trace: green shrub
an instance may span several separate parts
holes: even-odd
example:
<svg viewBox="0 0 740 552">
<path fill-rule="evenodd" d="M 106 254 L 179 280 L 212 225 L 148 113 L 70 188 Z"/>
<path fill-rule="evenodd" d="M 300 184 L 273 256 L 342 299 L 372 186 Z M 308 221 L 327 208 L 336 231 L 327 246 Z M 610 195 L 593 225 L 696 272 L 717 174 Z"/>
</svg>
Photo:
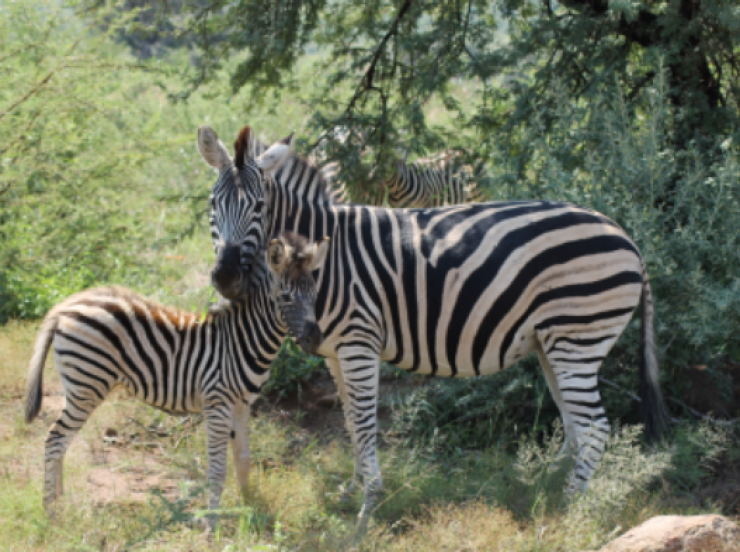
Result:
<svg viewBox="0 0 740 552">
<path fill-rule="evenodd" d="M 270 378 L 264 387 L 264 393 L 270 393 L 275 392 L 281 395 L 296 392 L 300 393 L 302 384 L 317 370 L 325 369 L 323 359 L 305 354 L 288 336 L 283 344 L 271 366 Z"/>
</svg>

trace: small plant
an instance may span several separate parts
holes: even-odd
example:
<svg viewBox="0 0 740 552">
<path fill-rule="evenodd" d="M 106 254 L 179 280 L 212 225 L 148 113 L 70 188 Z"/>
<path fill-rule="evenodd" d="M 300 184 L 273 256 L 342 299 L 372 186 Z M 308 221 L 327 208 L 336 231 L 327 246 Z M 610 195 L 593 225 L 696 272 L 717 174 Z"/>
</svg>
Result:
<svg viewBox="0 0 740 552">
<path fill-rule="evenodd" d="M 277 393 L 282 396 L 295 392 L 300 393 L 302 385 L 313 373 L 324 368 L 324 361 L 320 358 L 306 354 L 288 337 L 284 342 L 276 358 L 271 365 L 270 378 L 264 388 L 264 393 Z"/>
</svg>

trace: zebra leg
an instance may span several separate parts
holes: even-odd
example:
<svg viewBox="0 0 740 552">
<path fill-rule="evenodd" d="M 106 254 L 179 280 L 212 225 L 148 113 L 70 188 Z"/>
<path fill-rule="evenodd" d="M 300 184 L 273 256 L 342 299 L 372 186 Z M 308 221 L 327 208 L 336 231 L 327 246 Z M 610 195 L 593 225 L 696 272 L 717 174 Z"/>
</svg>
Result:
<svg viewBox="0 0 740 552">
<path fill-rule="evenodd" d="M 229 441 L 233 424 L 233 405 L 228 405 L 220 402 L 209 405 L 204 408 L 207 435 L 208 463 L 209 508 L 208 523 L 212 530 L 215 527 L 218 514 L 214 512 L 219 509 L 221 497 L 223 491 L 226 473 L 227 453 Z"/>
<path fill-rule="evenodd" d="M 564 441 L 561 449 L 560 454 L 567 454 L 574 457 L 577 453 L 578 449 L 578 443 L 576 429 L 570 412 L 566 407 L 558 382 L 552 367 L 547 357 L 539 345 L 536 351 L 551 394 L 561 414 L 564 431 Z"/>
<path fill-rule="evenodd" d="M 359 513 L 360 523 L 366 523 L 383 491 L 383 486 L 377 454 L 377 412 L 380 359 L 379 351 L 365 346 L 354 344 L 345 347 L 340 350 L 340 362 L 346 396 L 347 416 L 351 421 L 352 439 L 355 456 L 355 472 L 362 476 L 364 495 L 364 504 Z"/>
<path fill-rule="evenodd" d="M 248 496 L 248 492 L 251 458 L 249 435 L 250 405 L 242 401 L 235 403 L 233 419 L 233 438 L 231 443 L 237 476 L 243 500 L 246 502 Z"/>
<path fill-rule="evenodd" d="M 587 335 L 569 333 L 542 335 L 538 336 L 548 364 L 542 363 L 547 376 L 548 366 L 554 377 L 547 379 L 553 389 L 557 387 L 558 393 L 553 392 L 554 396 L 560 395 L 562 404 L 558 403 L 566 430 L 566 438 L 571 446 L 574 440 L 577 450 L 575 467 L 565 492 L 570 496 L 585 490 L 602 456 L 610 431 L 610 426 L 601 402 L 598 386 L 598 371 L 603 359 L 611 348 L 620 332 L 610 332 L 606 335 L 594 329 Z M 572 429 L 570 438 L 567 427 L 570 423 Z"/>
<path fill-rule="evenodd" d="M 353 447 L 354 455 L 354 470 L 353 477 L 345 489 L 340 488 L 341 494 L 340 501 L 347 501 L 357 487 L 357 482 L 361 480 L 360 463 L 358 453 L 358 448 L 355 442 L 355 435 L 353 427 L 353 420 L 350 405 L 348 399 L 347 391 L 341 369 L 339 360 L 327 357 L 325 361 L 328 368 L 335 381 L 340 398 L 345 418 L 345 424 L 350 436 Z"/>
<path fill-rule="evenodd" d="M 65 406 L 59 418 L 50 429 L 45 442 L 45 467 L 43 505 L 49 517 L 54 517 L 54 504 L 63 492 L 63 461 L 67 450 L 73 439 L 98 405 L 102 403 L 105 397 L 99 390 L 91 388 L 83 389 L 79 387 L 72 389 L 63 378 L 66 390 Z"/>
</svg>

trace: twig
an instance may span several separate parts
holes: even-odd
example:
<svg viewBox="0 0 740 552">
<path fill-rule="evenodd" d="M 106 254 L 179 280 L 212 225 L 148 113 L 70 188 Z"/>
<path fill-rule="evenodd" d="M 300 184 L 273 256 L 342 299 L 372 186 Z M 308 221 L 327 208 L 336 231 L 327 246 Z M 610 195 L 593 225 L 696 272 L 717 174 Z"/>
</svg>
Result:
<svg viewBox="0 0 740 552">
<path fill-rule="evenodd" d="M 345 113 L 350 114 L 358 100 L 363 96 L 365 92 L 375 89 L 374 84 L 374 78 L 377 65 L 388 41 L 393 36 L 397 34 L 400 22 L 412 5 L 412 0 L 406 0 L 400 9 L 391 27 L 378 45 L 361 83 L 345 109 Z"/>
<path fill-rule="evenodd" d="M 31 97 L 39 92 L 50 80 L 57 70 L 63 67 L 63 65 L 56 68 L 49 73 L 35 86 L 29 91 L 21 98 L 9 106 L 4 112 L 0 113 L 0 120 L 4 118 L 7 114 L 26 101 Z"/>
<path fill-rule="evenodd" d="M 687 410 L 693 415 L 701 419 L 707 420 L 709 422 L 722 427 L 731 427 L 740 422 L 740 418 L 736 418 L 728 420 L 718 420 L 710 416 L 705 415 L 694 409 L 678 399 L 673 397 L 666 397 L 666 400 L 672 402 L 681 406 Z M 642 399 L 635 394 L 621 387 L 615 383 L 600 376 L 598 376 L 599 381 L 604 383 L 617 389 L 636 401 L 642 404 Z M 678 424 L 684 423 L 684 421 L 676 418 L 671 417 L 671 422 Z"/>
</svg>

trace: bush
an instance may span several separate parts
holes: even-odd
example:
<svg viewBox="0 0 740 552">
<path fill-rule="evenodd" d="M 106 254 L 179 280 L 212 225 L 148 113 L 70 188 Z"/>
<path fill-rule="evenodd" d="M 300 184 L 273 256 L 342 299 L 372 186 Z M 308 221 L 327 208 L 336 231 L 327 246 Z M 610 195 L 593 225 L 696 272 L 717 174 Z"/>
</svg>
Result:
<svg viewBox="0 0 740 552">
<path fill-rule="evenodd" d="M 271 364 L 270 378 L 264 387 L 264 393 L 271 393 L 275 392 L 282 396 L 294 392 L 301 392 L 302 383 L 308 379 L 314 372 L 325 368 L 323 359 L 305 354 L 288 336 L 284 342 L 277 356 Z"/>
</svg>

